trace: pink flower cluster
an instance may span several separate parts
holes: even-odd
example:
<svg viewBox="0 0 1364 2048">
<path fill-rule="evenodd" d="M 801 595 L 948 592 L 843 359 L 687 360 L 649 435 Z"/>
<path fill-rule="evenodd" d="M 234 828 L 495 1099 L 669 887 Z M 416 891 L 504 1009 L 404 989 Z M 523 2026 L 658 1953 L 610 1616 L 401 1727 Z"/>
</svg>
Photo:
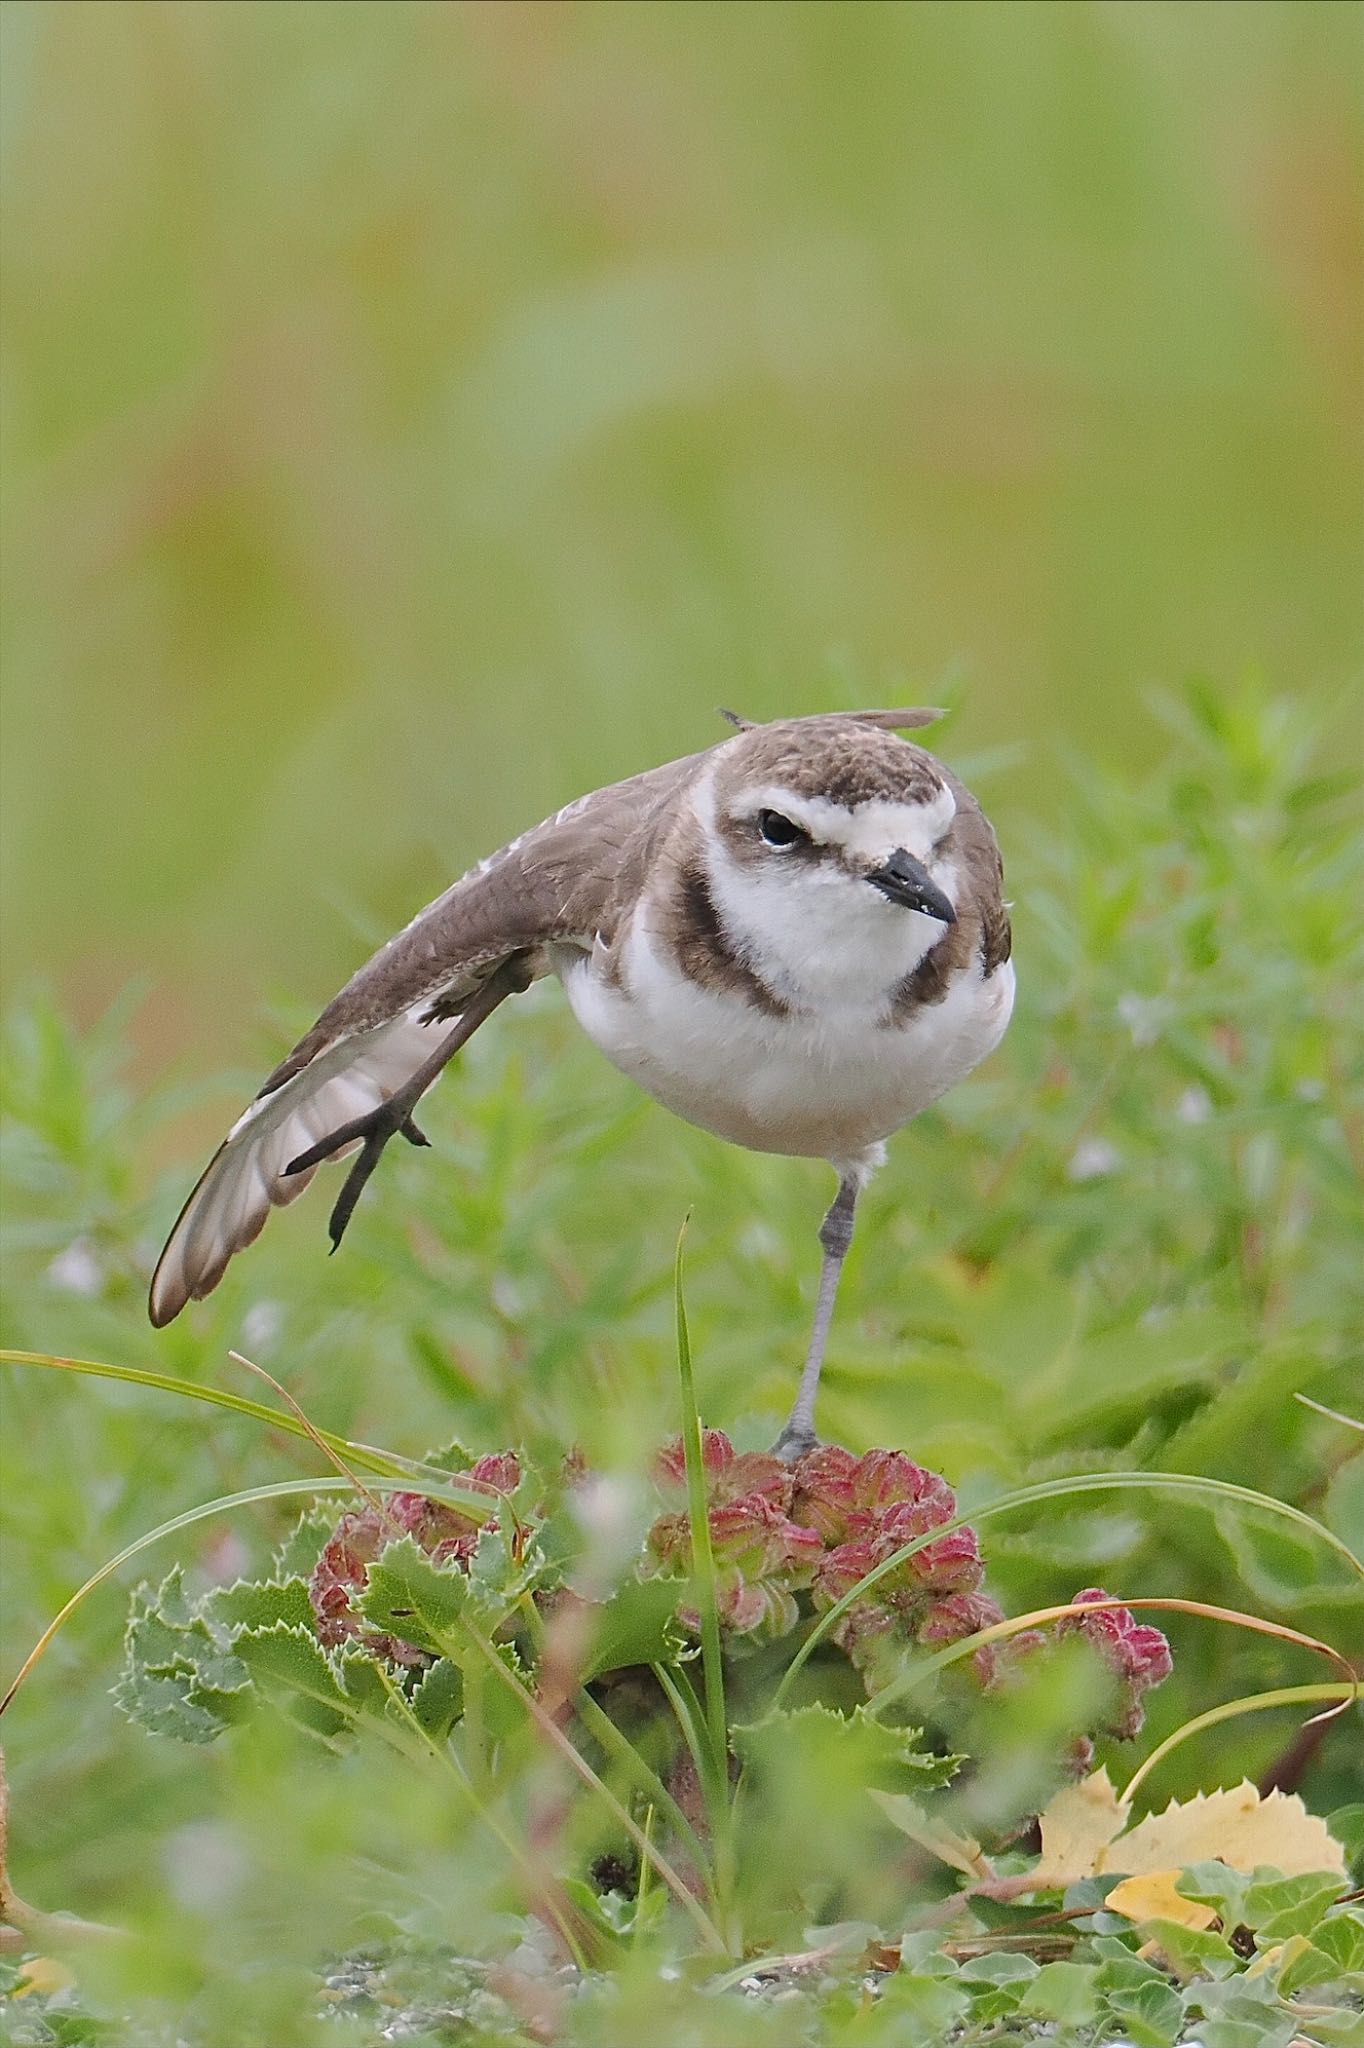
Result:
<svg viewBox="0 0 1364 2048">
<path fill-rule="evenodd" d="M 1058 1624 L 1058 1634 L 1082 1634 L 1119 1679 L 1119 1706 L 1106 1731 L 1126 1741 L 1138 1733 L 1145 1720 L 1144 1694 L 1171 1674 L 1172 1659 L 1168 1641 L 1158 1628 L 1138 1623 L 1126 1607 L 1100 1607 L 1087 1614 L 1068 1617 Z M 1100 1588 L 1088 1588 L 1074 1594 L 1072 1604 L 1103 1602 L 1113 1598 Z"/>
<path fill-rule="evenodd" d="M 825 1552 L 819 1532 L 798 1522 L 792 1514 L 794 1479 L 792 1470 L 770 1453 L 736 1454 L 728 1437 L 718 1430 L 703 1432 L 702 1456 L 707 1485 L 708 1518 L 716 1572 L 717 1604 L 722 1622 L 738 1635 L 772 1638 L 788 1633 L 799 1617 L 794 1593 L 809 1586 Z M 666 1575 L 691 1570 L 691 1532 L 688 1512 L 683 1507 L 658 1517 L 649 1532 L 646 1546 L 654 1571 Z M 686 1471 L 683 1444 L 679 1438 L 660 1452 L 654 1473 L 664 1496 L 686 1501 Z M 682 1621 L 693 1628 L 699 1624 L 695 1609 L 680 1608 Z"/>
<path fill-rule="evenodd" d="M 344 1514 L 320 1555 L 308 1584 L 319 1640 L 329 1648 L 354 1639 L 375 1656 L 401 1667 L 423 1667 L 431 1661 L 424 1652 L 386 1633 L 368 1628 L 356 1605 L 368 1582 L 368 1567 L 396 1537 L 407 1533 L 438 1565 L 453 1561 L 467 1570 L 483 1528 L 495 1518 L 500 1497 L 515 1490 L 521 1477 L 519 1461 L 513 1451 L 481 1457 L 463 1478 L 489 1491 L 488 1513 L 483 1518 L 411 1491 L 389 1494 L 378 1509 L 368 1506 Z"/>
<path fill-rule="evenodd" d="M 837 1446 L 820 1447 L 789 1467 L 770 1454 L 737 1454 L 724 1432 L 705 1431 L 702 1446 L 720 1618 L 734 1636 L 768 1639 L 787 1633 L 800 1618 L 796 1594 L 808 1591 L 814 1609 L 826 1612 L 854 1594 L 830 1633 L 873 1690 L 888 1679 L 906 1648 L 947 1646 L 1003 1621 L 1003 1609 L 981 1588 L 983 1565 L 977 1536 L 970 1527 L 946 1528 L 956 1517 L 956 1499 L 948 1483 L 900 1451 L 876 1449 L 859 1456 Z M 1098 1607 L 1061 1623 L 1058 1633 L 1080 1633 L 1088 1639 L 1121 1681 L 1119 1704 L 1107 1732 L 1128 1740 L 1143 1725 L 1143 1695 L 1171 1672 L 1170 1648 L 1159 1629 L 1138 1624 L 1126 1608 Z M 662 1451 L 655 1467 L 658 1485 L 671 1504 L 649 1531 L 647 1548 L 654 1571 L 680 1574 L 691 1569 L 684 1451 L 679 1438 Z M 1041 1631 L 1031 1630 L 974 1652 L 976 1678 L 988 1685 L 1019 1666 L 1048 1640 Z M 1089 1605 L 1111 1597 L 1090 1587 L 1074 1597 Z M 862 1593 L 855 1590 L 882 1565 L 889 1568 Z M 913 1542 L 921 1547 L 892 1563 L 899 1551 Z M 682 1620 L 695 1628 L 696 1615 L 682 1608 Z"/>
<path fill-rule="evenodd" d="M 797 1592 L 809 1590 L 815 1608 L 828 1610 L 899 1549 L 954 1519 L 956 1502 L 948 1484 L 899 1451 L 874 1450 L 859 1457 L 836 1446 L 820 1447 L 790 1467 L 768 1453 L 738 1454 L 722 1431 L 705 1431 L 703 1449 L 720 1618 L 736 1634 L 771 1638 L 788 1632 L 798 1620 Z M 975 1532 L 963 1527 L 928 1541 L 854 1602 L 833 1629 L 833 1639 L 867 1675 L 893 1640 L 948 1643 L 1004 1617 L 995 1603 L 978 1591 L 983 1569 Z M 656 1571 L 690 1569 L 690 1523 L 684 1506 L 659 1516 L 649 1534 L 648 1547 Z M 685 1459 L 680 1439 L 664 1449 L 655 1475 L 665 1495 L 685 1500 Z"/>
</svg>

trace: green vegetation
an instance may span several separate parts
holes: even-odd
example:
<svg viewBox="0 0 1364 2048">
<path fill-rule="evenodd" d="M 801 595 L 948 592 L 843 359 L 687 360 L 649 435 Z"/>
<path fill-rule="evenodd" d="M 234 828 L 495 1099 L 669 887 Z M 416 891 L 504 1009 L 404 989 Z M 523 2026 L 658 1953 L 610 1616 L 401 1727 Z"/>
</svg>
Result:
<svg viewBox="0 0 1364 2048">
<path fill-rule="evenodd" d="M 1356 1358 L 1362 1057 L 1351 885 L 1359 824 L 1347 782 L 1323 771 L 1307 723 L 1261 693 L 1196 687 L 1163 707 L 1171 764 L 1142 782 L 1086 769 L 1068 791 L 1062 842 L 1021 834 L 1011 869 L 1026 1001 L 992 1065 L 907 1132 L 873 1193 L 830 1363 L 823 1425 L 838 1442 L 899 1444 L 950 1479 L 979 1530 L 992 1595 L 1015 1616 L 1067 1602 L 1078 1583 L 1158 1602 L 1175 1657 L 1137 1742 L 1116 1740 L 1111 1684 L 1074 1641 L 983 1691 L 962 1654 L 922 1657 L 930 1631 L 869 1662 L 832 1624 L 874 1588 L 736 1541 L 709 1438 L 712 1563 L 686 1537 L 686 1489 L 660 1501 L 648 1468 L 679 1427 L 678 1341 L 705 1421 L 750 1449 L 769 1441 L 799 1358 L 818 1183 L 812 1167 L 739 1155 L 630 1100 L 546 993 L 474 1043 L 433 1103 L 435 1150 L 392 1160 L 333 1262 L 312 1200 L 280 1216 L 211 1300 L 156 1344 L 141 1322 L 148 1253 L 179 1199 L 180 1171 L 146 1204 L 138 1196 L 174 1094 L 131 1106 L 119 1077 L 126 1016 L 78 1039 L 42 1004 L 16 1015 L 5 1046 L 8 1342 L 128 1371 L 129 1379 L 14 1365 L 9 1388 L 7 1637 L 23 1654 L 76 1586 L 125 1543 L 240 1488 L 260 1497 L 180 1526 L 80 1603 L 33 1669 L 6 1720 L 15 1788 L 11 1867 L 23 1897 L 132 1929 L 131 1940 L 77 1951 L 82 1997 L 219 2040 L 312 2041 L 320 1971 L 366 2042 L 385 1999 L 521 2038 L 537 1983 L 572 2041 L 699 2040 L 695 1985 L 728 1975 L 724 2040 L 892 2041 L 902 2023 L 982 2037 L 1049 2018 L 1079 2041 L 1121 2026 L 1138 2042 L 1337 2039 L 1363 1927 L 1309 1857 L 1286 1938 L 1262 1873 L 1263 1914 L 1178 1931 L 1097 1911 L 1111 1876 L 1028 1892 L 1029 1846 L 1010 1835 L 1056 1791 L 1073 1738 L 1090 1728 L 1116 1785 L 1199 1715 L 1142 1777 L 1134 1811 L 1266 1773 L 1341 1679 L 1288 1632 L 1355 1653 L 1364 1609 Z M 371 1566 L 362 1628 L 417 1644 L 416 1663 L 318 1649 L 304 1578 L 356 1486 L 424 1493 L 471 1500 L 460 1457 L 410 1464 L 454 1427 L 479 1455 L 518 1445 L 525 1465 L 475 1468 L 512 1492 L 500 1520 L 436 1571 L 406 1536 Z M 558 1722 L 543 1710 L 545 1618 L 564 1567 L 612 1620 L 571 1681 L 594 1692 Z M 1358 1708 L 1309 1757 L 1301 1789 L 1348 1852 L 1358 1833 Z M 250 1353 L 330 1432 L 354 1483 L 298 1427 L 261 1428 L 273 1398 L 229 1353 Z M 570 1445 L 610 1482 L 588 1514 L 540 1498 Z M 984 1841 L 997 1900 L 946 1908 L 962 1877 L 940 1842 Z M 676 1325 L 670 1235 L 689 1206 L 688 1325 Z M 590 1973 L 568 2018 L 545 1920 Z M 205 1406 L 135 1379 L 150 1364 L 237 1405 Z M 715 1593 L 724 1671 L 689 1576 L 694 1553 Z M 736 1810 L 714 1747 L 724 1723 L 744 1768 Z M 123 1655 L 126 1595 L 139 1570 L 149 1578 Z M 1211 1619 L 1209 1604 L 1268 1621 L 1268 1635 Z M 868 1957 L 888 1966 L 902 1965 L 868 2004 Z M 629 1666 L 672 1673 L 644 1698 Z M 791 1663 L 821 1613 L 822 1650 Z M 323 1503 L 288 1535 L 315 1482 Z M 676 1655 L 700 1624 L 701 1664 Z M 688 1795 L 679 1727 L 698 1766 Z"/>
</svg>

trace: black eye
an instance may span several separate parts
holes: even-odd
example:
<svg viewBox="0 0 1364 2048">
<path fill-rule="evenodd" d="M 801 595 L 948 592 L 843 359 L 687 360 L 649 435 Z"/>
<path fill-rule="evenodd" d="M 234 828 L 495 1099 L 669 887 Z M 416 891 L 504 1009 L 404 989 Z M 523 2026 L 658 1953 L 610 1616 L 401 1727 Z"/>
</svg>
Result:
<svg viewBox="0 0 1364 2048">
<path fill-rule="evenodd" d="M 809 840 L 809 834 L 785 815 L 770 809 L 763 809 L 758 816 L 758 823 L 761 836 L 768 845 L 777 848 L 789 848 Z"/>
</svg>

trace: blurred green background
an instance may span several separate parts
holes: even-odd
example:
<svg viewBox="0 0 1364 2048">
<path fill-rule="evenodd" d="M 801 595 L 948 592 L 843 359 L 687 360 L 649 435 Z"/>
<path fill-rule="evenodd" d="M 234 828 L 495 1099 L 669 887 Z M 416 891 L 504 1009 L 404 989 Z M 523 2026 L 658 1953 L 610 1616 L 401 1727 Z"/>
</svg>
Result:
<svg viewBox="0 0 1364 2048">
<path fill-rule="evenodd" d="M 717 702 L 763 717 L 879 698 L 964 696 L 957 748 L 1018 747 L 1018 765 L 991 792 L 1037 821 L 1055 734 L 1093 754 L 1152 756 L 1142 688 L 1199 669 L 1232 680 L 1253 664 L 1290 692 L 1335 691 L 1360 654 L 1359 11 L 1348 4 L 1256 4 L 424 4 L 8 2 L 4 7 L 5 972 L 44 975 L 90 1018 L 134 975 L 150 989 L 138 1028 L 148 1067 L 192 1043 L 196 1063 L 239 1054 L 265 994 L 320 1003 L 381 929 L 493 845 L 582 789 L 709 741 Z"/>
</svg>

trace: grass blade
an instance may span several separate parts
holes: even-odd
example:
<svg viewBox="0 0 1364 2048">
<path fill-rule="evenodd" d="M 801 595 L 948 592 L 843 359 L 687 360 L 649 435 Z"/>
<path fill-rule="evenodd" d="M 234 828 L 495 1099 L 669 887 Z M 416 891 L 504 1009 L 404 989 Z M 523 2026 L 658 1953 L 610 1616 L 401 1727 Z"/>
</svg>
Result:
<svg viewBox="0 0 1364 2048">
<path fill-rule="evenodd" d="M 994 1624 L 922 1658 L 869 1701 L 867 1712 L 876 1716 L 908 1695 L 918 1684 L 941 1669 L 982 1648 L 1033 1628 L 1107 1609 L 1155 1610 L 1186 1613 L 1227 1623 L 1281 1640 L 1327 1658 L 1341 1668 L 1344 1683 L 1355 1693 L 1358 1689 L 1348 1660 L 1332 1646 L 1283 1624 L 1195 1599 L 1157 1596 L 1115 1597 L 1100 1600 L 1060 1603 Z"/>
<path fill-rule="evenodd" d="M 1335 1702 L 1329 1714 L 1312 1716 L 1305 1725 L 1310 1726 L 1348 1708 L 1358 1697 L 1359 1685 L 1342 1683 L 1297 1686 L 1273 1689 L 1222 1704 L 1188 1720 L 1163 1740 L 1139 1766 L 1119 1796 L 1120 1803 L 1130 1803 L 1136 1791 L 1160 1763 L 1183 1742 L 1206 1729 L 1255 1712 L 1318 1702 Z"/>
<path fill-rule="evenodd" d="M 782 1705 L 803 1665 L 857 1600 L 906 1560 L 946 1534 L 965 1526 L 974 1526 L 1021 1507 L 1071 1495 L 1108 1490 L 1174 1491 L 1234 1501 L 1294 1522 L 1338 1554 L 1363 1579 L 1364 1566 L 1339 1536 L 1303 1511 L 1260 1492 L 1225 1481 L 1194 1475 L 1160 1472 L 1084 1473 L 1015 1489 L 908 1542 L 872 1569 L 818 1620 L 785 1671 L 772 1699 L 774 1708 Z"/>
<path fill-rule="evenodd" d="M 13 1349 L 0 1349 L 0 1363 L 65 1371 L 91 1377 L 104 1378 L 171 1393 L 245 1415 L 298 1438 L 318 1437 L 329 1452 L 341 1454 L 353 1465 L 384 1477 L 453 1481 L 453 1477 L 419 1461 L 348 1440 L 324 1430 L 312 1431 L 295 1417 L 231 1391 L 203 1385 L 140 1368 Z M 470 1491 L 467 1505 L 478 1506 L 480 1497 Z"/>
<path fill-rule="evenodd" d="M 693 1584 L 701 1625 L 703 1681 L 708 1736 L 715 1770 L 725 1779 L 728 1745 L 723 1665 L 719 1625 L 715 1567 L 708 1513 L 701 1424 L 696 1401 L 691 1351 L 683 1290 L 683 1258 L 685 1223 L 677 1241 L 674 1276 L 677 1348 L 692 1555 Z"/>
</svg>

